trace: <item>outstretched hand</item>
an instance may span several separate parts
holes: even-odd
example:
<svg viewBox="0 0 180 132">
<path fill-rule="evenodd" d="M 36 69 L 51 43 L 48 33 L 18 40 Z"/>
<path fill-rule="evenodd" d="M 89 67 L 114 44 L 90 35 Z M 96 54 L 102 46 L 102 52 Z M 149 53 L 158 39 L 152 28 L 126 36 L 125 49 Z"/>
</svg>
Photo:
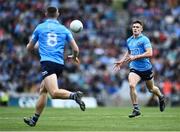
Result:
<svg viewBox="0 0 180 132">
<path fill-rule="evenodd" d="M 129 56 L 125 59 L 123 59 L 119 61 L 116 61 L 114 64 L 113 70 L 116 71 L 120 70 L 122 65 L 125 63 L 129 62 L 130 61 L 130 57 Z"/>
<path fill-rule="evenodd" d="M 116 71 L 120 70 L 121 66 L 123 65 L 123 61 L 116 61 L 114 64 L 113 70 Z"/>
</svg>

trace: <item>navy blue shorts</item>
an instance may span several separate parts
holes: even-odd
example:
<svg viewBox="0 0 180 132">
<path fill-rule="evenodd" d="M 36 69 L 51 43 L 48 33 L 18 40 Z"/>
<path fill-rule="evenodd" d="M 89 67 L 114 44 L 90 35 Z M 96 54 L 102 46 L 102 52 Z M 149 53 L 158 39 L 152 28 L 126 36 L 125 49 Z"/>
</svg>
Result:
<svg viewBox="0 0 180 132">
<path fill-rule="evenodd" d="M 52 74 L 56 74 L 58 78 L 62 73 L 64 68 L 64 67 L 65 66 L 54 62 L 48 61 L 42 61 L 41 64 L 42 75 L 43 79 L 48 76 Z"/>
<path fill-rule="evenodd" d="M 139 71 L 134 69 L 130 69 L 130 72 L 133 72 L 140 76 L 143 81 L 151 80 L 153 78 L 153 74 L 152 69 L 150 69 L 146 71 Z"/>
</svg>

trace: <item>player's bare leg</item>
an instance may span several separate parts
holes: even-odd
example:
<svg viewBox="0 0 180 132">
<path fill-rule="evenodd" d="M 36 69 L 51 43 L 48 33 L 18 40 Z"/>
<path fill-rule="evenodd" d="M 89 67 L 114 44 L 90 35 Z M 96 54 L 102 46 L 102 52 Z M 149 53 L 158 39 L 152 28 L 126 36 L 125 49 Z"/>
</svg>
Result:
<svg viewBox="0 0 180 132">
<path fill-rule="evenodd" d="M 151 92 L 159 97 L 159 102 L 160 110 L 162 113 L 165 109 L 165 99 L 164 95 L 163 95 L 158 87 L 154 85 L 154 80 L 152 79 L 147 81 L 146 80 L 146 85 L 150 92 Z"/>
<path fill-rule="evenodd" d="M 128 78 L 129 82 L 130 92 L 131 101 L 133 105 L 133 110 L 132 114 L 129 115 L 130 118 L 137 116 L 139 116 L 141 114 L 140 111 L 138 103 L 138 99 L 136 90 L 136 86 L 141 79 L 136 73 L 130 72 Z"/>
<path fill-rule="evenodd" d="M 85 103 L 81 100 L 82 94 L 83 96 L 82 92 L 78 91 L 78 92 L 73 93 L 64 89 L 59 89 L 58 87 L 57 78 L 56 74 L 53 74 L 48 76 L 44 79 L 45 85 L 45 86 L 47 90 L 50 94 L 53 99 L 72 99 L 76 101 L 76 103 L 78 103 L 82 111 L 85 111 Z"/>
<path fill-rule="evenodd" d="M 40 95 L 36 104 L 35 114 L 31 117 L 29 118 L 25 117 L 24 120 L 24 122 L 30 126 L 35 126 L 37 121 L 38 121 L 38 119 L 42 112 L 46 104 L 47 100 L 47 91 L 44 85 L 44 81 L 42 81 L 40 87 Z"/>
<path fill-rule="evenodd" d="M 36 113 L 40 115 L 42 112 L 47 102 L 47 91 L 44 85 L 44 80 L 41 85 L 42 85 L 40 91 L 40 96 L 37 102 L 36 107 Z"/>
</svg>

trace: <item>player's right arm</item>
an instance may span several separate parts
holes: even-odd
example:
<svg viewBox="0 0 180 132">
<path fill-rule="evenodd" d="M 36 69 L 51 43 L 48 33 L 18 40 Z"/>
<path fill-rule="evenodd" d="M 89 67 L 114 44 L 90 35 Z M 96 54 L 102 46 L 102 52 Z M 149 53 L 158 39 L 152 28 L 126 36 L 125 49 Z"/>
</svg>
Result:
<svg viewBox="0 0 180 132">
<path fill-rule="evenodd" d="M 67 31 L 67 38 L 66 39 L 67 41 L 70 45 L 72 49 L 72 55 L 68 55 L 68 59 L 73 59 L 74 62 L 78 64 L 80 63 L 79 58 L 78 60 L 79 54 L 79 48 L 76 42 L 73 37 L 72 33 L 68 30 Z"/>
<path fill-rule="evenodd" d="M 68 56 L 69 60 L 70 59 L 72 58 L 78 65 L 80 63 L 79 58 L 78 60 L 79 52 L 79 48 L 76 43 L 74 39 L 71 39 L 70 44 L 71 47 L 73 51 L 73 54 Z"/>
<path fill-rule="evenodd" d="M 113 68 L 115 71 L 120 70 L 121 67 L 124 63 L 129 62 L 129 58 L 130 60 L 129 55 L 129 51 L 126 51 L 122 59 L 118 61 L 117 60 L 114 64 L 114 68 Z"/>
</svg>

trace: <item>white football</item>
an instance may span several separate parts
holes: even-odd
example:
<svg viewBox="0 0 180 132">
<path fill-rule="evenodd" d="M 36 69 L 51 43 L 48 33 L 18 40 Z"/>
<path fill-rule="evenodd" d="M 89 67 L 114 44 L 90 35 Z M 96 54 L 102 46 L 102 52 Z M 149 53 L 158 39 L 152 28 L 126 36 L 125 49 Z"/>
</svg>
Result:
<svg viewBox="0 0 180 132">
<path fill-rule="evenodd" d="M 83 25 L 81 21 L 79 20 L 74 20 L 70 23 L 70 27 L 71 31 L 73 31 L 75 33 L 80 33 L 78 32 L 82 31 L 83 27 Z"/>
</svg>

